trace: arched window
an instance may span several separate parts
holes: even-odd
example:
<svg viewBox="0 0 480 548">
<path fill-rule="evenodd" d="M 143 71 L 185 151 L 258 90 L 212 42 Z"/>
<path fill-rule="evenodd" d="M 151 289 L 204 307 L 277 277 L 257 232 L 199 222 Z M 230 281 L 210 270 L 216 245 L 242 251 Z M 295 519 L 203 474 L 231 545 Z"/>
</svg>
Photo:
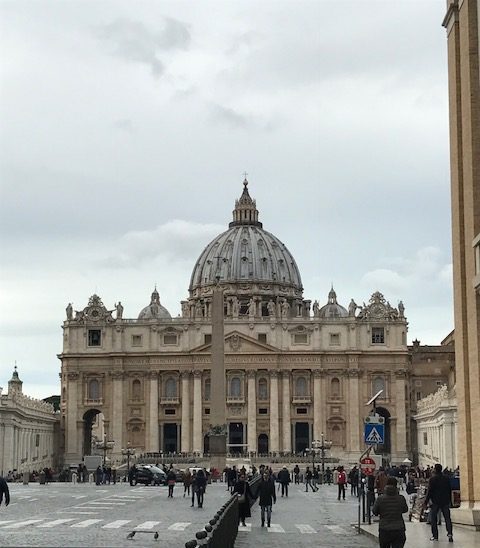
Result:
<svg viewBox="0 0 480 548">
<path fill-rule="evenodd" d="M 241 395 L 241 382 L 239 377 L 233 377 L 230 382 L 230 396 L 235 397 L 240 397 Z"/>
<path fill-rule="evenodd" d="M 258 382 L 258 399 L 264 401 L 268 399 L 268 383 L 266 378 L 261 378 Z"/>
<path fill-rule="evenodd" d="M 341 397 L 340 396 L 340 380 L 337 378 L 333 378 L 331 381 L 331 396 L 335 398 Z"/>
<path fill-rule="evenodd" d="M 382 377 L 378 376 L 373 379 L 372 391 L 373 395 L 377 394 L 379 391 L 383 390 L 383 394 L 379 397 L 384 397 L 385 395 L 385 381 L 384 377 Z"/>
<path fill-rule="evenodd" d="M 165 386 L 165 396 L 171 398 L 176 397 L 177 395 L 177 384 L 175 379 L 171 378 L 170 378 L 166 381 Z"/>
<path fill-rule="evenodd" d="M 141 398 L 141 384 L 140 380 L 136 379 L 135 379 L 132 384 L 132 396 L 134 400 L 140 400 Z"/>
<path fill-rule="evenodd" d="M 334 424 L 336 425 L 333 425 L 331 430 L 332 434 L 332 440 L 331 440 L 333 445 L 342 445 L 342 434 L 340 425 Z"/>
<path fill-rule="evenodd" d="M 302 396 L 302 397 L 307 395 L 307 385 L 305 377 L 298 377 L 296 381 L 295 390 L 296 388 L 296 396 Z"/>
<path fill-rule="evenodd" d="M 93 379 L 89 381 L 88 388 L 88 399 L 93 400 L 99 400 L 100 398 L 100 388 L 99 381 L 95 379 Z"/>
<path fill-rule="evenodd" d="M 206 401 L 210 401 L 211 395 L 211 380 L 212 379 L 208 378 L 205 380 L 204 391 L 204 397 Z"/>
</svg>

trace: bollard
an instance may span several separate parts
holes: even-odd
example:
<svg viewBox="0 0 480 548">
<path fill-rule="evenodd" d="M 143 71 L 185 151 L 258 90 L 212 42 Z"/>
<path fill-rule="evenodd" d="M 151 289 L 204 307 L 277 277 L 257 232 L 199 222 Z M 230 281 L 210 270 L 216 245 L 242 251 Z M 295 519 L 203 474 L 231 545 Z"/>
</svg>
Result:
<svg viewBox="0 0 480 548">
<path fill-rule="evenodd" d="M 209 541 L 208 538 L 207 532 L 205 531 L 200 531 L 196 533 L 197 545 L 200 546 L 207 546 Z"/>
<path fill-rule="evenodd" d="M 23 473 L 23 485 L 28 485 L 29 481 L 29 472 L 25 471 Z"/>
<path fill-rule="evenodd" d="M 72 474 L 72 483 L 75 484 L 77 483 L 77 474 L 78 473 L 74 472 Z"/>
<path fill-rule="evenodd" d="M 192 540 L 187 542 L 186 541 L 185 548 L 196 548 L 198 545 L 196 540 Z"/>
</svg>

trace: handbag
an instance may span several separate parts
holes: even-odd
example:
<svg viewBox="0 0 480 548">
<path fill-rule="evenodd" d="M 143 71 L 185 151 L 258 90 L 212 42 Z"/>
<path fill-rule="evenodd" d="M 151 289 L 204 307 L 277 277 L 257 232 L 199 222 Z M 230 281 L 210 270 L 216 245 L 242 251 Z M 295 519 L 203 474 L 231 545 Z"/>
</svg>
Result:
<svg viewBox="0 0 480 548">
<path fill-rule="evenodd" d="M 246 490 L 247 484 L 245 483 L 244 489 L 244 493 L 238 497 L 238 502 L 239 504 L 243 504 L 247 502 L 246 494 Z"/>
</svg>

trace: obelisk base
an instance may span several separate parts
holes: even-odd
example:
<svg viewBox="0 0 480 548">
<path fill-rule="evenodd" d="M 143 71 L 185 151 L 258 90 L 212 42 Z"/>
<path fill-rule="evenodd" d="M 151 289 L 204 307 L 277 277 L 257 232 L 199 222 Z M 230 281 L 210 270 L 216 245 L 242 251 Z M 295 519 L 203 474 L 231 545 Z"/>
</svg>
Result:
<svg viewBox="0 0 480 548">
<path fill-rule="evenodd" d="M 210 467 L 216 469 L 222 475 L 226 465 L 226 435 L 222 434 L 218 435 L 217 434 L 213 434 L 209 436 L 210 452 Z"/>
</svg>

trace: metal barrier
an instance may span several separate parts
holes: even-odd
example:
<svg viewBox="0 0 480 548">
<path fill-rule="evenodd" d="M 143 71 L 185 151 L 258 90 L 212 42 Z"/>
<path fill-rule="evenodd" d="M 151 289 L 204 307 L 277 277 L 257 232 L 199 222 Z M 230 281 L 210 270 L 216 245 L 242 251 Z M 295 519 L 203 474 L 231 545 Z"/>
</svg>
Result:
<svg viewBox="0 0 480 548">
<path fill-rule="evenodd" d="M 239 516 L 238 499 L 238 495 L 235 494 L 224 504 L 204 528 L 205 529 L 196 533 L 196 538 L 189 541 L 185 544 L 185 548 L 194 548 L 198 547 L 215 548 L 234 548 L 235 541 L 238 533 Z M 249 483 L 252 494 L 256 497 L 260 476 L 256 475 Z M 252 506 L 254 501 L 251 501 Z"/>
</svg>

